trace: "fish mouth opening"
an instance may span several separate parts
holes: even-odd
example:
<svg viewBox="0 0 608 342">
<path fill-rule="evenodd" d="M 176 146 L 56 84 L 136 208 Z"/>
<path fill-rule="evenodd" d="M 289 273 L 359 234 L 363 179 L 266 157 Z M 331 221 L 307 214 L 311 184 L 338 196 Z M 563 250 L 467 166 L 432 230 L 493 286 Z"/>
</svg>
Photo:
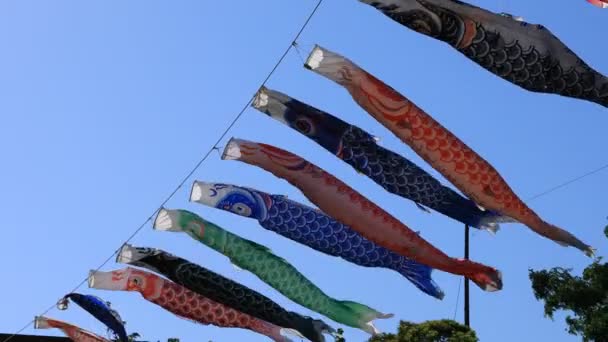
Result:
<svg viewBox="0 0 608 342">
<path fill-rule="evenodd" d="M 142 258 L 144 256 L 139 253 L 138 254 L 137 248 L 129 244 L 124 244 L 120 249 L 118 255 L 117 253 L 116 261 L 117 263 L 126 264 L 130 264 L 134 262 L 136 262 Z"/>
<path fill-rule="evenodd" d="M 90 270 L 88 276 L 87 281 L 89 289 L 90 288 L 94 288 L 96 282 L 95 280 L 95 276 L 98 271 L 94 270 Z"/>
<path fill-rule="evenodd" d="M 211 207 L 215 207 L 221 199 L 222 197 L 221 193 L 223 188 L 216 188 L 217 183 L 213 183 L 200 181 L 195 181 L 192 186 L 189 198 L 190 202 L 194 202 Z"/>
<path fill-rule="evenodd" d="M 324 52 L 322 48 L 318 45 L 315 45 L 315 46 L 308 57 L 304 65 L 304 67 L 308 69 L 313 70 L 317 69 L 320 65 L 324 58 Z"/>
<path fill-rule="evenodd" d="M 45 329 L 49 328 L 49 325 L 46 318 L 42 316 L 35 316 L 34 323 L 34 329 Z"/>
<path fill-rule="evenodd" d="M 261 110 L 267 106 L 269 101 L 269 97 L 267 93 L 267 88 L 263 85 L 258 91 L 255 96 L 252 102 L 252 106 L 257 109 Z"/>
<path fill-rule="evenodd" d="M 176 210 L 169 210 L 165 208 L 161 208 L 158 213 L 154 221 L 153 225 L 153 229 L 159 231 L 163 231 L 178 232 L 183 230 L 179 226 L 178 222 L 180 213 Z"/>
<path fill-rule="evenodd" d="M 191 188 L 189 201 L 194 202 L 200 202 L 203 197 L 203 192 L 201 184 L 202 183 L 198 181 L 194 181 Z"/>
<path fill-rule="evenodd" d="M 239 145 L 240 140 L 235 138 L 231 138 L 228 142 L 222 154 L 221 160 L 237 160 L 241 158 L 241 149 Z"/>
</svg>

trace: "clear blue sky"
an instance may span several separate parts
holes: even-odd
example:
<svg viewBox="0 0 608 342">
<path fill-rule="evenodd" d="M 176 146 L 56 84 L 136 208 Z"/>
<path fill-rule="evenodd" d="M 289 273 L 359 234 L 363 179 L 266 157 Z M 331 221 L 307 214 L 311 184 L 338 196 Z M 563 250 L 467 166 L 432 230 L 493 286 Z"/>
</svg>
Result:
<svg viewBox="0 0 608 342">
<path fill-rule="evenodd" d="M 314 5 L 313 0 L 157 1 L 21 1 L 0 1 L 0 128 L 2 233 L 0 299 L 3 307 L 0 332 L 13 332 L 68 291 L 102 261 L 143 222 L 214 141 L 259 85 Z M 482 70 L 446 45 L 409 31 L 355 0 L 327 0 L 302 36 L 301 45 L 308 51 L 315 42 L 346 55 L 415 101 L 492 163 L 524 199 L 606 163 L 607 110 L 592 103 L 526 92 Z M 521 340 L 578 341 L 565 333 L 562 314 L 553 322 L 544 318 L 542 304 L 534 300 L 527 274 L 529 268 L 568 267 L 580 272 L 590 261 L 579 250 L 563 248 L 532 233 L 523 225 L 505 225 L 496 237 L 480 231 L 472 235 L 472 258 L 502 270 L 505 290 L 488 294 L 472 286 L 472 323 L 482 341 L 496 342 Z M 189 181 L 167 207 L 190 209 L 236 233 L 266 245 L 291 262 L 329 294 L 339 298 L 359 301 L 385 312 L 395 312 L 396 318 L 376 323 L 383 331 L 395 331 L 399 319 L 418 321 L 454 317 L 459 278 L 439 271 L 433 276 L 447 294 L 443 302 L 424 295 L 396 273 L 380 269 L 367 269 L 321 254 L 260 228 L 255 221 L 187 203 Z M 229 135 L 284 147 L 317 163 L 378 203 L 451 256 L 462 256 L 462 225 L 441 215 L 421 212 L 412 203 L 389 194 L 304 137 L 250 108 Z M 607 49 L 596 32 L 605 25 L 608 13 L 579 0 L 558 1 L 480 0 L 475 4 L 523 16 L 529 22 L 545 24 L 594 68 L 608 74 Z M 404 154 L 435 175 L 414 153 L 361 110 L 340 87 L 302 68 L 300 58 L 292 52 L 267 85 L 320 107 L 381 137 L 383 145 Z M 570 230 L 599 249 L 599 255 L 608 256 L 602 233 L 607 218 L 608 173 L 603 172 L 529 203 L 543 217 Z M 132 293 L 93 292 L 85 287 L 80 291 L 99 295 L 110 301 L 128 323 L 127 330 L 140 332 L 147 339 L 181 338 L 183 342 L 267 341 L 249 331 L 198 326 L 175 317 Z M 225 258 L 182 235 L 153 232 L 149 224 L 133 241 L 135 245 L 158 247 L 176 253 L 264 293 L 289 309 L 320 317 L 293 303 L 250 274 L 235 270 Z M 221 161 L 215 153 L 195 175 L 195 179 L 242 184 L 306 201 L 295 188 L 263 171 L 237 162 Z M 76 307 L 66 312 L 52 311 L 49 316 L 72 322 L 99 333 L 103 327 Z M 362 341 L 366 334 L 346 327 L 347 341 Z M 462 321 L 462 295 L 456 318 Z M 110 262 L 104 270 L 123 267 Z"/>
</svg>

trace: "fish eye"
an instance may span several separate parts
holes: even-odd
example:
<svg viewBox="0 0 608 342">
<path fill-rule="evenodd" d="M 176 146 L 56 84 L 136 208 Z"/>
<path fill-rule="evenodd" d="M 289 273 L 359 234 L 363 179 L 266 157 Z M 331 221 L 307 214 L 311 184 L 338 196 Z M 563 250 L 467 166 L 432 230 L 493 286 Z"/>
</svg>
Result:
<svg viewBox="0 0 608 342">
<path fill-rule="evenodd" d="M 187 225 L 184 230 L 189 231 L 193 231 L 197 232 L 201 230 L 201 226 L 200 224 L 196 222 L 190 221 Z"/>
<path fill-rule="evenodd" d="M 302 118 L 300 118 L 296 120 L 294 124 L 297 130 L 305 134 L 310 134 L 312 131 L 312 125 L 308 119 Z"/>
<path fill-rule="evenodd" d="M 139 286 L 143 284 L 143 279 L 140 277 L 136 276 L 132 278 L 131 281 L 133 284 L 134 285 Z"/>
<path fill-rule="evenodd" d="M 242 203 L 236 203 L 232 206 L 231 211 L 233 211 L 233 212 L 243 216 L 250 216 L 252 212 L 250 207 Z"/>
</svg>

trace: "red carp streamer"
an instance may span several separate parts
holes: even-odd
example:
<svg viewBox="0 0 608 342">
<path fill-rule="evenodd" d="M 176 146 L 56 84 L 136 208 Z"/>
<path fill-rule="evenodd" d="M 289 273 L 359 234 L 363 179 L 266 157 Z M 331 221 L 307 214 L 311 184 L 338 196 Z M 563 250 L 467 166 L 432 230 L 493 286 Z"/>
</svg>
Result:
<svg viewBox="0 0 608 342">
<path fill-rule="evenodd" d="M 306 197 L 324 212 L 356 231 L 373 242 L 403 256 L 408 257 L 428 266 L 451 273 L 468 277 L 486 291 L 495 291 L 502 288 L 501 274 L 496 269 L 467 260 L 451 258 L 422 238 L 416 233 L 381 208 L 337 178 L 298 156 L 278 148 L 272 146 L 233 138 L 227 145 L 222 159 L 237 160 L 262 168 L 287 181 L 301 190 Z"/>
</svg>

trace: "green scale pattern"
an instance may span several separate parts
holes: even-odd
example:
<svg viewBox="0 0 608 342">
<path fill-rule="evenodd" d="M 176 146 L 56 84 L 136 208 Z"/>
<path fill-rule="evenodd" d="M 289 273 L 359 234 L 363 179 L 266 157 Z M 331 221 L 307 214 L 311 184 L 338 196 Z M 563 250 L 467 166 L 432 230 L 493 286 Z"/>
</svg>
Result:
<svg viewBox="0 0 608 342">
<path fill-rule="evenodd" d="M 284 259 L 274 254 L 266 247 L 250 240 L 245 239 L 222 228 L 210 222 L 191 212 L 184 210 L 166 210 L 167 214 L 172 217 L 169 231 L 184 232 L 196 240 L 228 257 L 232 263 L 238 267 L 249 271 L 281 293 L 293 301 L 311 310 L 319 313 L 337 322 L 366 331 L 372 334 L 379 333 L 370 321 L 378 318 L 389 318 L 393 315 L 383 314 L 365 305 L 351 301 L 342 301 L 334 299 L 326 294 Z"/>
</svg>

